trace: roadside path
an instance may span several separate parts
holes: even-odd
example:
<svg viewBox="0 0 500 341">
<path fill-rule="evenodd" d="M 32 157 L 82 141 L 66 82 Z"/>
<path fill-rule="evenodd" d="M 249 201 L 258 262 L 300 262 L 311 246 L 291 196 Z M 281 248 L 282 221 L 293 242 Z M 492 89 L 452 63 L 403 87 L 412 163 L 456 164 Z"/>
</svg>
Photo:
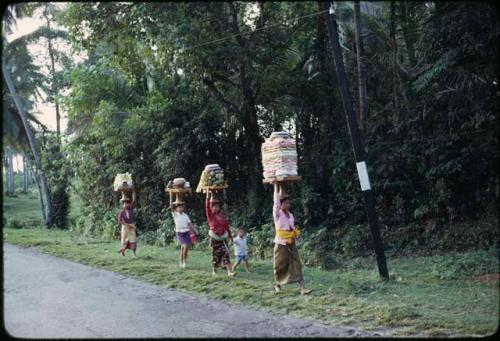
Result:
<svg viewBox="0 0 500 341">
<path fill-rule="evenodd" d="M 3 243 L 4 277 L 4 327 L 11 336 L 23 338 L 119 338 L 174 337 L 342 337 L 387 336 L 379 333 L 362 331 L 351 328 L 324 325 L 320 322 L 277 315 L 215 300 L 200 298 L 174 290 L 143 282 L 111 272 L 76 263 L 16 246 Z"/>
</svg>

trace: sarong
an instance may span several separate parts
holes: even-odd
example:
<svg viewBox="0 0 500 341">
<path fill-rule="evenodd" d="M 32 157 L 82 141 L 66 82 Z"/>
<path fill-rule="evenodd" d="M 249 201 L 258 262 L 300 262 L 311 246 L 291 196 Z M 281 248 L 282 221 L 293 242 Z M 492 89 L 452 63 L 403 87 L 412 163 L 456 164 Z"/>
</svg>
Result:
<svg viewBox="0 0 500 341">
<path fill-rule="evenodd" d="M 212 265 L 215 270 L 219 266 L 223 268 L 226 266 L 230 264 L 229 251 L 226 245 L 226 241 L 217 241 L 211 238 L 211 242 L 210 244 L 212 248 Z"/>
<path fill-rule="evenodd" d="M 297 248 L 295 243 L 285 245 L 275 244 L 274 249 L 274 270 L 275 282 L 280 285 L 298 282 L 302 281 L 303 277 L 301 264 Z"/>
<path fill-rule="evenodd" d="M 122 224 L 121 235 L 121 248 L 126 249 L 130 249 L 135 250 L 137 246 L 136 237 L 136 233 L 135 229 L 130 229 L 123 225 Z"/>
</svg>

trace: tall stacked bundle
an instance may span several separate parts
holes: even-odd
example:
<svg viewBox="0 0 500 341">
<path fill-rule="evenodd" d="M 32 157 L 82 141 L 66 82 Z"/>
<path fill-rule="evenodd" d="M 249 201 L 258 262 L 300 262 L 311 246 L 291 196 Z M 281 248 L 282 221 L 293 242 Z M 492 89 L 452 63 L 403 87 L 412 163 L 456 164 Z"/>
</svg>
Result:
<svg viewBox="0 0 500 341">
<path fill-rule="evenodd" d="M 265 179 L 272 180 L 277 176 L 297 176 L 297 159 L 296 144 L 295 140 L 291 138 L 287 132 L 273 132 L 270 137 L 262 145 L 262 149 L 263 175 Z"/>
<path fill-rule="evenodd" d="M 201 192 L 205 187 L 216 186 L 225 186 L 224 173 L 221 167 L 217 164 L 210 164 L 212 165 L 207 165 L 203 171 L 197 188 L 197 192 Z"/>
</svg>

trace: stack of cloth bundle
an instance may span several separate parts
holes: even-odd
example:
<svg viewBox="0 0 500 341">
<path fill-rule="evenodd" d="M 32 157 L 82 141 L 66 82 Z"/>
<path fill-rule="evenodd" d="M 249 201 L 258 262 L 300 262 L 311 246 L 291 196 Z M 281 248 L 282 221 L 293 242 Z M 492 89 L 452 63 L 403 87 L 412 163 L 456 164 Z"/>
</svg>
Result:
<svg viewBox="0 0 500 341">
<path fill-rule="evenodd" d="M 197 187 L 197 192 L 201 192 L 204 187 L 213 186 L 225 186 L 224 173 L 221 167 L 217 164 L 211 164 L 206 166 L 201 175 L 199 183 Z"/>
<path fill-rule="evenodd" d="M 130 173 L 120 173 L 116 175 L 113 185 L 115 191 L 123 191 L 132 190 L 133 188 L 133 183 L 132 178 Z"/>
<path fill-rule="evenodd" d="M 185 194 L 189 193 L 191 192 L 190 183 L 185 180 L 187 179 L 183 178 L 174 178 L 174 179 L 170 181 L 167 185 L 166 191 L 170 193 L 170 197 L 172 201 L 173 194 L 175 194 L 175 201 L 171 204 L 180 205 L 178 204 L 183 204 L 185 203 L 183 199 Z"/>
<path fill-rule="evenodd" d="M 296 144 L 295 140 L 291 138 L 287 132 L 273 132 L 269 138 L 262 144 L 262 153 L 263 175 L 265 179 L 272 180 L 279 176 L 297 176 L 297 159 Z"/>
<path fill-rule="evenodd" d="M 168 183 L 167 188 L 174 189 L 180 189 L 189 188 L 190 186 L 189 182 L 188 182 L 183 178 L 176 178 L 174 179 Z"/>
</svg>

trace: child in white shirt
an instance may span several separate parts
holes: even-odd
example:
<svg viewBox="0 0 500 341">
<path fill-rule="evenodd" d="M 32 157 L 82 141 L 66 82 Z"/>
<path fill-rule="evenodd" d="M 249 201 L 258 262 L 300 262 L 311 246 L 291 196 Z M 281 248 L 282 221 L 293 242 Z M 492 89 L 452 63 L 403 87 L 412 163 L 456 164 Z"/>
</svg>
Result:
<svg viewBox="0 0 500 341">
<path fill-rule="evenodd" d="M 181 245 L 180 256 L 180 261 L 179 266 L 185 269 L 188 255 L 188 250 L 191 245 L 190 231 L 193 227 L 191 221 L 189 217 L 185 212 L 185 206 L 183 202 L 179 203 L 173 203 L 170 199 L 170 204 L 175 225 L 175 230 L 177 239 Z"/>
<path fill-rule="evenodd" d="M 244 229 L 240 227 L 236 238 L 234 238 L 233 243 L 235 251 L 236 261 L 232 268 L 233 272 L 240 263 L 244 261 L 245 272 L 250 272 L 249 267 L 248 258 L 249 260 L 248 251 L 248 247 Z"/>
</svg>

